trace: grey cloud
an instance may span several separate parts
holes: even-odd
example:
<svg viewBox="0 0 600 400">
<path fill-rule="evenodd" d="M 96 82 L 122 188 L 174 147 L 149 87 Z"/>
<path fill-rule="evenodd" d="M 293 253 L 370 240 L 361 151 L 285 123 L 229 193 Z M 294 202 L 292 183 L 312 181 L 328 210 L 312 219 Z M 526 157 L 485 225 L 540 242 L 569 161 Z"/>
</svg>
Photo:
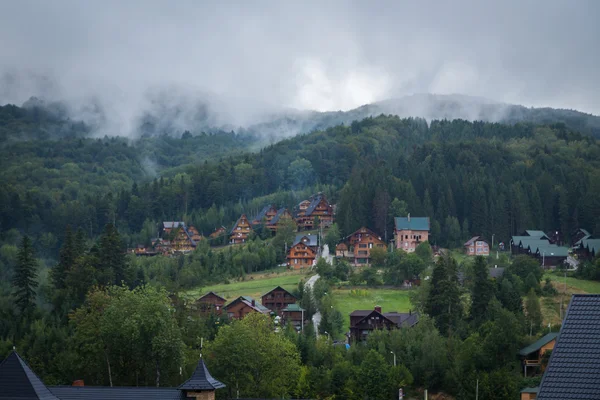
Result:
<svg viewBox="0 0 600 400">
<path fill-rule="evenodd" d="M 48 2 L 40 1 L 0 2 L 0 103 L 22 103 L 32 96 L 66 100 L 72 112 L 95 122 L 107 133 L 128 134 L 146 114 L 160 109 L 184 125 L 197 120 L 204 109 L 211 123 L 244 125 L 264 119 L 269 113 L 282 108 L 332 110 L 353 108 L 371 102 L 414 93 L 460 93 L 525 105 L 573 108 L 600 115 L 600 75 L 596 72 L 600 59 L 600 27 L 596 22 L 600 7 L 597 1 L 512 1 L 384 2 L 232 2 L 220 5 L 193 1 L 66 1 Z"/>
</svg>

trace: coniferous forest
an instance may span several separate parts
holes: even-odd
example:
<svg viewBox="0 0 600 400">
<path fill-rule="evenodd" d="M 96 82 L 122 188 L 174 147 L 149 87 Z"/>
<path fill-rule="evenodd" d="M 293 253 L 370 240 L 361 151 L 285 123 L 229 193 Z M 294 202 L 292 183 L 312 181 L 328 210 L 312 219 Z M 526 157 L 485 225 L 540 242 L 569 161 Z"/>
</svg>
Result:
<svg viewBox="0 0 600 400">
<path fill-rule="evenodd" d="M 196 366 L 200 338 L 206 338 L 207 362 L 215 376 L 230 383 L 225 397 L 239 390 L 246 397 L 345 399 L 394 399 L 398 384 L 416 392 L 425 388 L 465 399 L 476 398 L 472 389 L 478 381 L 480 398 L 513 399 L 524 386 L 535 386 L 536 381 L 523 379 L 516 353 L 531 332 L 542 332 L 539 296 L 552 296 L 552 286 L 543 282 L 539 266 L 526 256 L 501 261 L 508 270 L 499 281 L 487 279 L 487 262 L 479 257 L 469 268 L 467 283 L 458 280 L 460 266 L 451 258 L 441 256 L 435 263 L 430 252 L 410 256 L 396 252 L 381 256 L 379 263 L 386 285 L 403 281 L 393 274 L 402 269 L 430 270 L 432 278 L 411 293 L 411 304 L 424 316 L 415 328 L 375 332 L 363 346 L 334 346 L 308 326 L 301 335 L 292 330 L 274 333 L 268 319 L 255 316 L 231 323 L 218 317 L 194 318 L 181 295 L 185 290 L 238 279 L 250 273 L 269 270 L 284 262 L 290 233 L 279 233 L 274 237 L 258 231 L 244 246 L 223 248 L 228 238 L 202 241 L 190 256 L 138 258 L 124 251 L 155 238 L 161 221 L 185 221 L 207 236 L 221 225 L 230 228 L 242 213 L 253 215 L 269 202 L 290 209 L 309 196 L 322 191 L 336 208 L 336 224 L 341 238 L 366 225 L 391 241 L 395 215 L 430 216 L 431 224 L 430 245 L 455 249 L 471 236 L 480 235 L 502 241 L 531 228 L 558 233 L 561 243 L 570 244 L 570 233 L 581 227 L 600 236 L 600 143 L 577 123 L 552 122 L 542 125 L 525 122 L 506 124 L 460 120 L 432 120 L 379 115 L 273 142 L 258 132 L 183 132 L 178 135 L 149 135 L 136 138 L 96 137 L 85 123 L 61 119 L 41 109 L 26 109 L 9 105 L 0 108 L 0 356 L 16 346 L 47 384 L 70 384 L 75 378 L 97 385 L 178 385 Z M 325 293 L 341 281 L 377 282 L 378 276 L 356 276 L 341 262 L 333 266 L 316 265 L 322 278 L 310 292 L 301 282 L 295 293 L 306 310 L 336 309 Z M 342 334 L 339 313 L 324 315 L 330 334 Z M 586 265 L 586 279 L 599 279 L 600 263 Z M 390 367 L 392 351 L 399 365 Z"/>
</svg>

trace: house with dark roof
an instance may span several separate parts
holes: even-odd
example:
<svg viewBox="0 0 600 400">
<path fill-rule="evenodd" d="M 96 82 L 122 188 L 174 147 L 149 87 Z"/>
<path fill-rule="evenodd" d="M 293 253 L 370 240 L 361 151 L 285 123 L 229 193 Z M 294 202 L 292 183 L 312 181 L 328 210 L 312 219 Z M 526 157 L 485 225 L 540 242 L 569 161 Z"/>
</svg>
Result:
<svg viewBox="0 0 600 400">
<path fill-rule="evenodd" d="M 315 263 L 318 251 L 314 250 L 317 246 L 314 247 L 309 245 L 312 242 L 299 241 L 291 246 L 289 250 L 286 258 L 288 267 L 292 267 L 294 269 L 301 269 L 308 268 L 312 267 Z"/>
<path fill-rule="evenodd" d="M 278 211 L 274 205 L 270 204 L 264 207 L 257 215 L 253 217 L 251 223 L 253 226 L 257 226 L 263 223 L 266 225 L 270 222 L 272 218 L 276 215 Z"/>
<path fill-rule="evenodd" d="M 298 305 L 297 303 L 287 305 L 281 312 L 281 317 L 284 325 L 292 324 L 297 331 L 302 331 L 302 326 L 306 323 L 305 316 L 305 310 Z"/>
<path fill-rule="evenodd" d="M 215 391 L 226 386 L 211 376 L 202 357 L 199 362 L 196 369 L 190 378 L 178 387 L 174 388 L 139 387 L 110 387 L 84 386 L 80 380 L 76 386 L 46 386 L 40 378 L 34 373 L 26 362 L 21 358 L 17 352 L 13 351 L 0 365 L 0 400 L 184 400 L 192 398 L 199 400 L 215 400 Z"/>
<path fill-rule="evenodd" d="M 590 295 L 575 294 L 573 295 L 558 337 L 541 382 L 537 396 L 537 400 L 587 400 L 600 398 L 600 294 Z"/>
<path fill-rule="evenodd" d="M 541 368 L 542 364 L 542 360 L 545 354 L 554 348 L 558 334 L 557 332 L 550 332 L 519 351 L 519 355 L 522 362 L 524 377 L 530 376 L 536 372 L 544 372 Z M 529 369 L 529 375 L 528 372 L 528 367 Z"/>
<path fill-rule="evenodd" d="M 240 296 L 225 306 L 225 308 L 227 315 L 230 319 L 243 319 L 247 315 L 251 313 L 255 312 L 267 315 L 271 314 L 271 310 L 265 307 L 261 304 L 255 301 L 252 297 L 246 296 Z"/>
<path fill-rule="evenodd" d="M 295 296 L 291 293 L 285 289 L 280 286 L 277 286 L 261 296 L 262 305 L 279 315 L 281 310 L 282 310 L 291 304 L 295 304 L 297 300 Z"/>
<path fill-rule="evenodd" d="M 230 232 L 230 244 L 238 244 L 245 243 L 249 236 L 253 231 L 251 224 L 250 224 L 246 215 L 242 214 L 236 222 L 232 228 Z"/>
<path fill-rule="evenodd" d="M 362 341 L 366 339 L 370 333 L 377 329 L 397 329 L 403 327 L 411 327 L 417 324 L 419 320 L 419 313 L 415 312 L 404 313 L 392 312 L 382 313 L 381 307 L 375 306 L 374 310 L 355 310 L 350 315 L 350 330 L 349 335 L 351 340 L 356 341 Z"/>
<path fill-rule="evenodd" d="M 591 238 L 583 239 L 578 243 L 580 243 L 576 250 L 579 257 L 584 259 L 591 260 L 600 255 L 600 239 L 595 239 Z"/>
<path fill-rule="evenodd" d="M 280 208 L 277 212 L 269 222 L 267 228 L 273 232 L 277 232 L 278 228 L 283 221 L 292 221 L 295 227 L 296 223 L 293 218 L 291 213 L 289 212 L 287 208 Z"/>
<path fill-rule="evenodd" d="M 489 256 L 490 249 L 488 243 L 480 236 L 474 236 L 462 245 L 465 249 L 465 254 L 469 256 Z"/>
<path fill-rule="evenodd" d="M 414 252 L 417 246 L 421 243 L 429 240 L 430 225 L 430 221 L 429 217 L 411 217 L 409 213 L 407 217 L 395 217 L 395 244 L 397 249 L 401 249 L 407 252 Z"/>
<path fill-rule="evenodd" d="M 591 238 L 591 236 L 590 232 L 582 228 L 580 228 L 571 233 L 571 244 L 572 242 L 574 248 L 579 245 L 579 243 L 582 239 L 586 239 Z"/>
<path fill-rule="evenodd" d="M 156 239 L 159 243 L 154 245 L 154 250 L 158 253 L 166 253 L 170 254 L 179 253 L 187 253 L 193 251 L 197 246 L 197 242 L 202 239 L 202 238 L 197 229 L 192 226 L 188 227 L 183 221 L 163 221 L 160 225 L 160 238 Z"/>
<path fill-rule="evenodd" d="M 221 315 L 226 302 L 225 298 L 211 291 L 205 294 L 196 300 L 193 304 L 194 309 L 201 315 L 205 316 L 210 314 Z"/>
<path fill-rule="evenodd" d="M 529 255 L 539 260 L 541 266 L 548 268 L 560 265 L 564 263 L 568 256 L 568 248 L 554 245 L 542 231 L 525 231 L 526 235 L 517 236 L 513 236 L 510 241 L 512 254 L 524 254 Z"/>
<path fill-rule="evenodd" d="M 295 211 L 295 218 L 299 228 L 307 230 L 318 228 L 319 226 L 315 226 L 315 222 L 318 218 L 320 227 L 327 227 L 334 223 L 334 212 L 333 207 L 327 200 L 324 194 L 319 193 L 300 203 Z"/>
</svg>

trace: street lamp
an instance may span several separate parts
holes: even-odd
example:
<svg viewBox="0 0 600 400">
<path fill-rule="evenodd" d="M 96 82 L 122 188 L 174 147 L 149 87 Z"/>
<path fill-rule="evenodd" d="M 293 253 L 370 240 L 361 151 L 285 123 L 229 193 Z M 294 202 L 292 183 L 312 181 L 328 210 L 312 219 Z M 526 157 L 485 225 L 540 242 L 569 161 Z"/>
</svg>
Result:
<svg viewBox="0 0 600 400">
<path fill-rule="evenodd" d="M 396 366 L 396 354 L 392 351 L 389 352 L 392 354 L 393 354 L 393 364 L 395 368 Z"/>
<path fill-rule="evenodd" d="M 323 332 L 327 335 L 328 341 L 330 340 L 330 336 L 328 332 L 327 331 Z"/>
</svg>

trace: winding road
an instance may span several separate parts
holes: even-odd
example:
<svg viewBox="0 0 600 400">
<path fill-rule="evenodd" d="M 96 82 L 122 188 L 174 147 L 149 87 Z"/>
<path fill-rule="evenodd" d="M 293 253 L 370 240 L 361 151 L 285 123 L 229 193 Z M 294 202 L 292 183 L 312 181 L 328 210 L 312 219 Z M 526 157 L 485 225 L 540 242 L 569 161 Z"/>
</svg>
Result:
<svg viewBox="0 0 600 400">
<path fill-rule="evenodd" d="M 324 245 L 322 253 L 320 258 L 324 258 L 328 263 L 332 264 L 333 256 L 329 254 L 329 249 L 328 245 Z M 317 309 L 317 312 L 313 315 L 312 320 L 315 330 L 316 335 L 318 336 L 318 327 L 320 323 L 321 319 L 321 314 Z M 314 284 L 319 278 L 319 274 L 314 275 L 307 281 L 305 286 L 310 288 L 311 292 Z"/>
</svg>

